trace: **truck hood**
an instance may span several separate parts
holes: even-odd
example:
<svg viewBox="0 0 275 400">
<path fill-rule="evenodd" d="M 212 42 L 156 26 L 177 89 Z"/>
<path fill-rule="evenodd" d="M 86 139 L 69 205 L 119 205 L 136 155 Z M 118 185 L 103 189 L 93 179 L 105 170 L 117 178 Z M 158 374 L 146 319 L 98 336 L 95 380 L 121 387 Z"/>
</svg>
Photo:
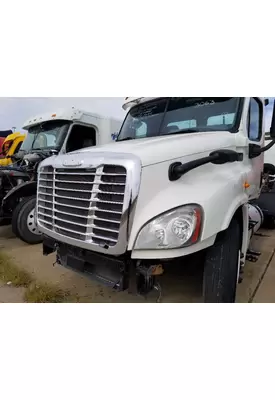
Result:
<svg viewBox="0 0 275 400">
<path fill-rule="evenodd" d="M 118 153 L 133 154 L 139 158 L 143 167 L 154 164 L 183 157 L 210 151 L 222 148 L 227 148 L 235 145 L 234 135 L 229 132 L 218 131 L 216 132 L 204 132 L 185 134 L 179 134 L 132 140 L 112 143 L 94 147 L 90 147 L 72 152 L 69 154 L 77 154 L 88 153 L 92 155 L 98 153 L 111 152 Z"/>
</svg>

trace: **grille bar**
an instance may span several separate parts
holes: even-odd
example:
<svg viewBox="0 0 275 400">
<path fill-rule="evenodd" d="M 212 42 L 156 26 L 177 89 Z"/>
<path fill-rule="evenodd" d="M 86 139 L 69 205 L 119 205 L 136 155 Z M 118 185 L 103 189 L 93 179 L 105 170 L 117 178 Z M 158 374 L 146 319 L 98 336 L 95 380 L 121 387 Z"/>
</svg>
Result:
<svg viewBox="0 0 275 400">
<path fill-rule="evenodd" d="M 84 181 L 70 180 L 60 180 L 56 179 L 56 183 L 60 183 L 77 184 L 88 184 L 88 185 L 92 183 L 93 182 L 86 181 L 88 182 Z M 125 186 L 125 184 L 123 183 L 115 182 L 110 184 L 120 186 Z M 40 181 L 44 181 L 48 182 L 50 180 L 48 179 L 40 178 Z"/>
<path fill-rule="evenodd" d="M 59 195 L 55 193 L 55 197 L 57 198 L 81 201 L 87 201 L 85 202 L 91 201 L 90 199 L 86 199 L 82 197 L 81 198 L 65 196 Z M 119 202 L 107 201 L 99 199 L 96 199 L 96 202 L 103 203 L 115 204 L 119 204 L 123 205 L 123 202 Z M 39 192 L 40 194 L 50 196 L 50 194 L 48 193 Z M 91 192 L 94 193 L 98 193 L 96 192 Z M 86 207 L 85 208 L 86 210 Z"/>
<path fill-rule="evenodd" d="M 90 233 L 88 236 L 94 237 L 100 239 L 102 239 L 108 241 L 116 242 L 116 240 L 106 236 L 106 237 L 93 234 L 94 233 Z M 63 227 L 56 224 L 55 226 L 60 229 L 69 232 L 77 234 L 80 234 L 80 232 L 68 229 Z"/>
<path fill-rule="evenodd" d="M 97 173 L 81 172 L 81 175 L 96 176 L 102 176 L 106 175 L 107 176 L 125 176 L 126 178 L 126 174 L 105 173 Z M 79 175 L 79 173 L 77 172 L 70 172 L 68 173 L 64 171 L 65 172 L 57 172 L 55 173 L 58 179 L 58 175 L 65 175 L 65 174 L 69 176 Z"/>
<path fill-rule="evenodd" d="M 91 216 L 90 219 L 93 219 L 106 222 L 117 223 L 118 225 L 119 221 L 115 220 L 107 219 L 100 218 L 95 215 L 93 216 Z M 58 210 L 58 213 L 66 215 L 69 215 L 73 217 L 81 218 L 86 219 L 86 217 L 82 215 L 79 215 Z M 47 208 L 44 207 L 44 209 L 53 211 L 51 209 Z"/>
<path fill-rule="evenodd" d="M 82 190 L 76 189 L 72 187 L 73 188 L 69 188 L 57 187 L 56 185 L 55 189 L 64 191 L 75 192 L 87 193 L 92 194 L 90 193 L 94 194 L 98 193 L 114 195 L 122 195 L 122 193 L 120 192 L 111 192 L 99 190 L 91 190 L 93 191 L 87 190 Z M 51 188 L 50 186 L 46 186 L 40 185 L 40 188 L 50 189 Z M 59 197 L 61 197 L 60 195 Z"/>
<path fill-rule="evenodd" d="M 45 219 L 39 221 L 43 223 L 41 224 L 47 224 L 52 225 L 52 223 L 47 221 L 48 220 L 43 220 Z"/>
<path fill-rule="evenodd" d="M 89 227 L 99 228 L 99 226 L 98 226 L 94 224 L 83 224 L 75 222 L 73 223 L 77 226 L 91 228 Z M 114 229 L 100 227 L 100 229 L 102 230 L 111 231 L 109 232 L 119 233 L 119 230 L 112 230 Z M 60 218 L 61 217 L 54 216 L 55 220 L 67 223 L 68 221 L 68 220 Z M 40 213 L 41 214 L 46 216 L 49 217 L 49 215 Z"/>
<path fill-rule="evenodd" d="M 120 215 L 123 214 L 119 211 L 102 209 L 103 208 L 91 207 L 87 208 L 85 207 L 75 206 L 77 205 L 72 206 L 67 204 L 63 204 L 59 203 L 60 206 L 64 207 L 73 208 L 81 210 L 94 211 L 101 211 L 105 213 L 111 213 Z M 38 204 L 39 205 L 42 203 L 40 202 L 45 202 L 51 204 L 52 204 L 52 201 L 49 200 L 39 199 Z M 49 208 L 47 209 L 52 209 L 50 208 Z M 60 212 L 60 210 L 57 211 Z M 44 205 L 43 207 L 45 208 Z M 68 214 L 67 212 L 66 214 Z"/>
</svg>

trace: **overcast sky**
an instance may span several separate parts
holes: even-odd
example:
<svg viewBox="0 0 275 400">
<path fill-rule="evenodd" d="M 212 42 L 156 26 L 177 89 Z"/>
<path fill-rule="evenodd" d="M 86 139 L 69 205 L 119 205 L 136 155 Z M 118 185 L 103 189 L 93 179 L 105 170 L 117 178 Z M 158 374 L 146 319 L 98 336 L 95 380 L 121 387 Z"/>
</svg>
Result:
<svg viewBox="0 0 275 400">
<path fill-rule="evenodd" d="M 20 130 L 25 121 L 35 115 L 46 112 L 54 112 L 59 108 L 64 108 L 73 106 L 77 108 L 81 108 L 93 112 L 123 120 L 125 113 L 122 109 L 122 106 L 124 99 L 123 97 L 104 97 L 76 98 L 49 98 L 44 97 L 38 98 L 0 98 L 0 130 L 10 129 L 15 126 L 17 130 Z M 267 116 L 266 131 L 268 131 L 270 127 L 270 121 L 273 104 L 273 100 L 267 109 Z"/>
</svg>

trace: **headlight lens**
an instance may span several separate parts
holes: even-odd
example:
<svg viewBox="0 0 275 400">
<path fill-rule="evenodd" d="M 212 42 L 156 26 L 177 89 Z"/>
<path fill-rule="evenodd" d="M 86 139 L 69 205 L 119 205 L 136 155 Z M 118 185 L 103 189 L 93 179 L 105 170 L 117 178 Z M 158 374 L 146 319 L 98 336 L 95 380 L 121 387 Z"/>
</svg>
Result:
<svg viewBox="0 0 275 400">
<path fill-rule="evenodd" d="M 134 248 L 137 249 L 169 249 L 178 248 L 196 243 L 199 237 L 201 227 L 202 213 L 201 207 L 197 205 L 188 205 L 170 211 L 157 217 L 142 228 L 138 235 Z"/>
</svg>

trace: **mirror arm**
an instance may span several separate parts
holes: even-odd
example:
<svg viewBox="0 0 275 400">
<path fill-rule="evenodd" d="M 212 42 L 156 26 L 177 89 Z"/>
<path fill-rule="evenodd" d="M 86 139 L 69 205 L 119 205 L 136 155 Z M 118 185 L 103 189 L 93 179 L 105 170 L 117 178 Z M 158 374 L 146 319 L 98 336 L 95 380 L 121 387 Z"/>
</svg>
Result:
<svg viewBox="0 0 275 400">
<path fill-rule="evenodd" d="M 219 156 L 219 155 L 215 154 L 206 157 L 188 162 L 184 164 L 180 162 L 176 162 L 171 164 L 169 168 L 168 174 L 169 178 L 170 181 L 174 181 L 178 180 L 181 176 L 194 169 L 198 167 L 209 163 L 218 160 Z"/>
<path fill-rule="evenodd" d="M 212 152 L 208 156 L 182 164 L 181 162 L 176 162 L 171 164 L 168 171 L 168 176 L 170 181 L 174 181 L 178 180 L 181 176 L 194 169 L 203 165 L 210 163 L 216 164 L 216 165 L 220 164 L 224 164 L 229 162 L 242 161 L 243 159 L 243 153 L 237 153 L 236 151 L 224 149 L 220 149 Z"/>
<path fill-rule="evenodd" d="M 275 143 L 275 139 L 273 140 L 266 146 L 261 148 L 261 153 L 262 153 L 268 150 L 272 147 L 273 147 Z"/>
<path fill-rule="evenodd" d="M 259 156 L 263 153 L 267 151 L 272 147 L 273 147 L 275 143 L 275 139 L 268 144 L 268 145 L 264 147 L 260 147 L 259 145 L 251 144 L 250 142 L 249 147 L 249 157 L 250 159 L 255 158 Z"/>
</svg>

